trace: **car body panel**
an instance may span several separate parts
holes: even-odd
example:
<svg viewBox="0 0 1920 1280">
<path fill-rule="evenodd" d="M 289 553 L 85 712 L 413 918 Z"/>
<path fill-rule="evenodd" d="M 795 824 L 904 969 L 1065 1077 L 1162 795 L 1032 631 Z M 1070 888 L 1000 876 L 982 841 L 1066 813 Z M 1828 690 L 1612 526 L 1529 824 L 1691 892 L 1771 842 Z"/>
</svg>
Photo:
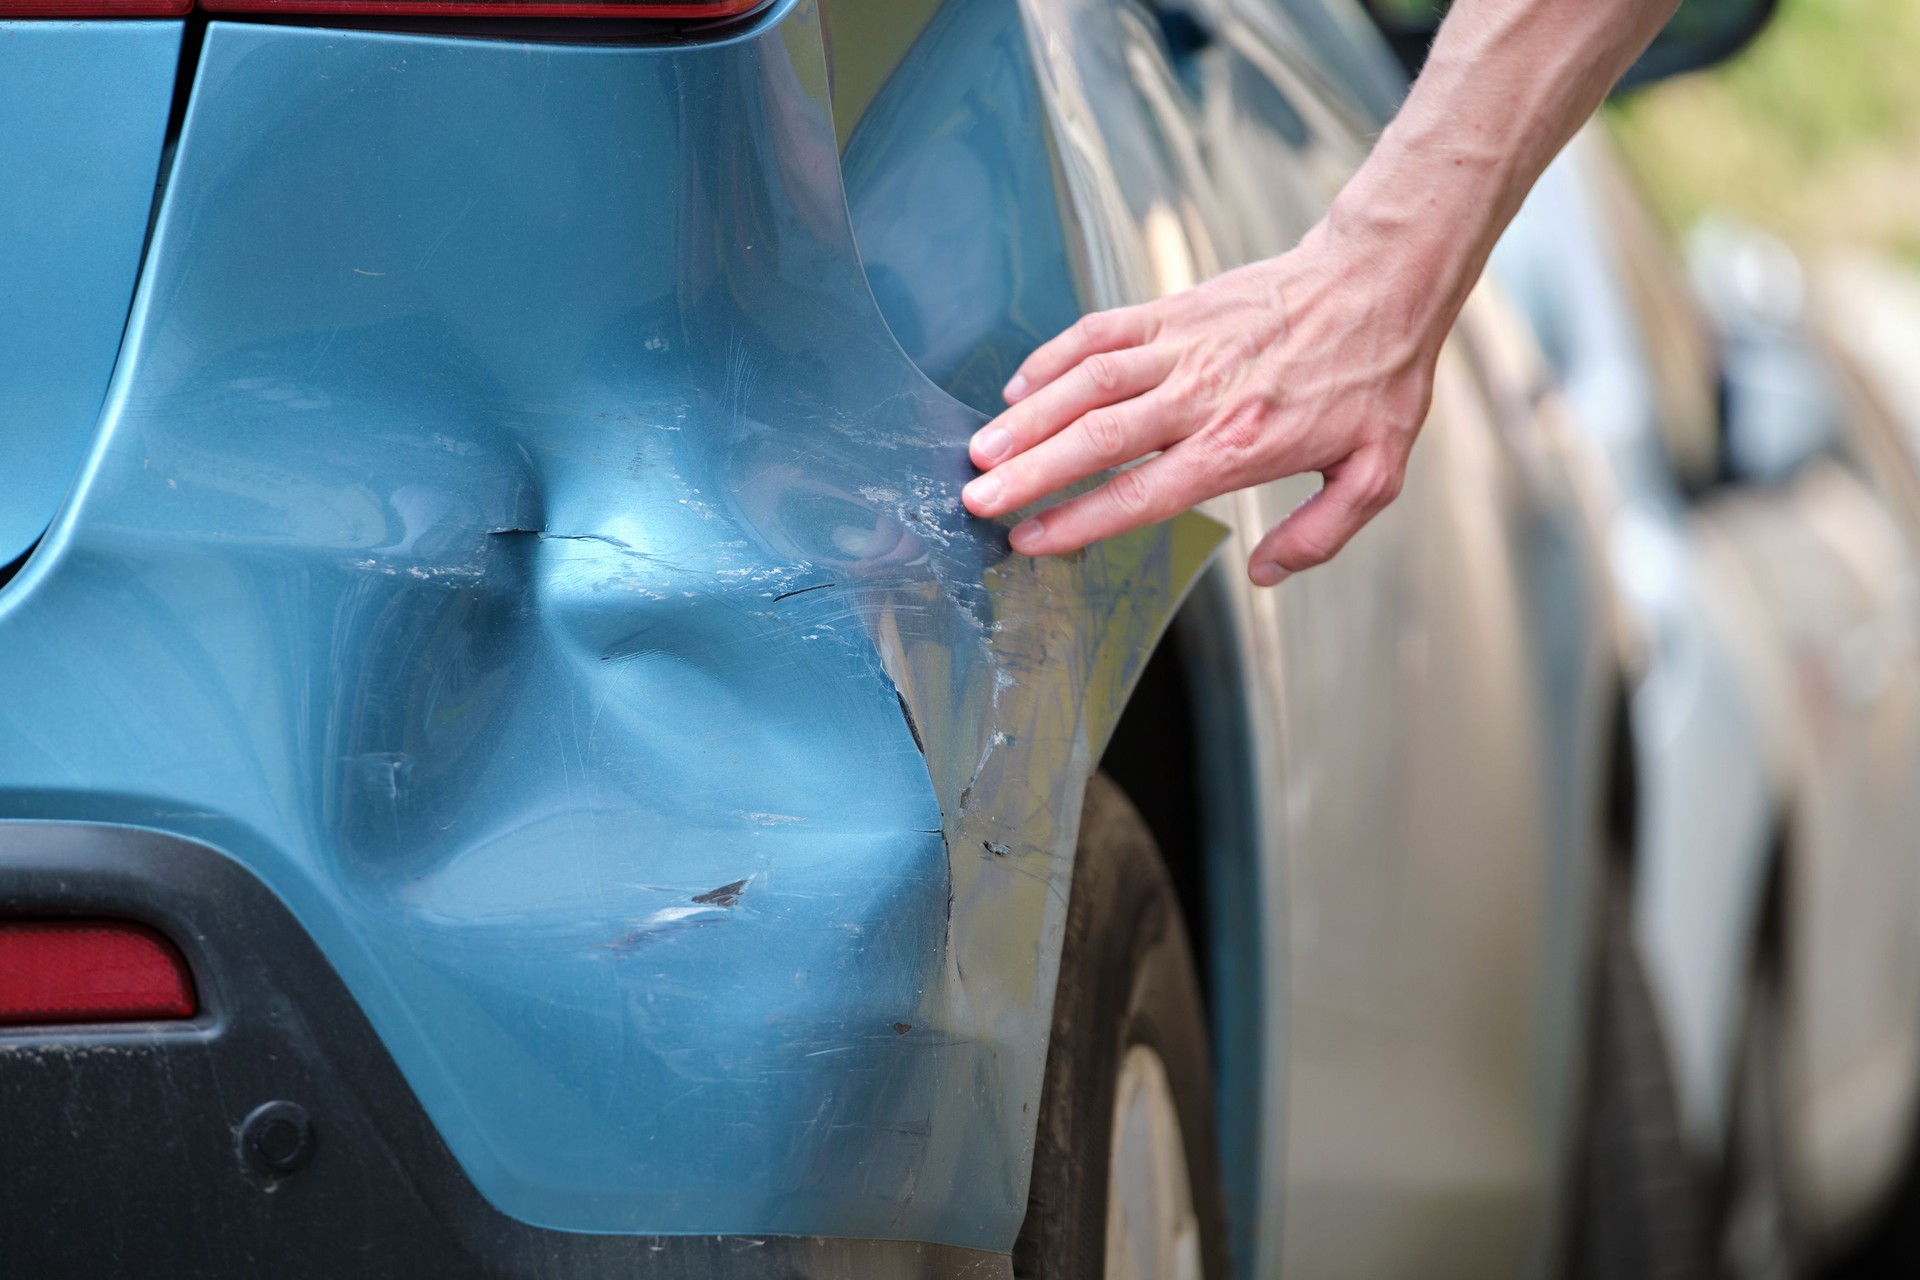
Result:
<svg viewBox="0 0 1920 1280">
<path fill-rule="evenodd" d="M 921 377 L 876 314 L 847 229 L 817 16 L 805 3 L 783 5 L 736 38 L 700 46 L 586 47 L 212 23 L 101 434 L 67 515 L 0 601 L 0 812 L 146 826 L 211 843 L 264 878 L 336 965 L 468 1175 L 495 1206 L 536 1225 L 595 1231 L 837 1235 L 1009 1248 L 1019 1219 L 1076 818 L 1073 805 L 1138 667 L 1219 533 L 1196 516 L 1062 560 L 1007 559 L 1002 531 L 963 515 L 964 440 L 981 419 Z"/>
<path fill-rule="evenodd" d="M 1607 700 L 1617 658 L 1599 561 L 1572 484 L 1571 442 L 1529 396 L 1542 378 L 1527 335 L 1486 295 L 1473 301 L 1445 360 L 1437 406 L 1401 498 L 1332 562 L 1270 593 L 1252 591 L 1237 568 L 1261 533 L 1311 491 L 1310 478 L 1269 485 L 1210 508 L 1236 529 L 1227 557 L 1194 607 L 1212 611 L 1202 629 L 1243 682 L 1244 735 L 1208 758 L 1259 778 L 1255 812 L 1232 823 L 1259 851 L 1242 859 L 1217 849 L 1218 875 L 1257 904 L 1256 959 L 1215 959 L 1235 971 L 1261 967 L 1260 1021 L 1221 1033 L 1225 1044 L 1262 1047 L 1257 1090 L 1228 1069 L 1229 1096 L 1256 1095 L 1260 1129 L 1249 1133 L 1238 1110 L 1225 1123 L 1230 1179 L 1257 1146 L 1257 1191 L 1229 1187 L 1254 1227 L 1235 1238 L 1243 1274 L 1484 1275 L 1491 1269 L 1542 1272 L 1550 1265 L 1577 1088 Z M 1094 304 L 1141 301 L 1233 264 L 1283 251 L 1315 220 L 1364 151 L 1365 116 L 1316 88 L 1330 72 L 1282 9 L 1197 5 L 1212 38 L 1198 51 L 1169 50 L 1143 9 L 1065 1 L 1031 6 L 1068 189 L 1087 245 Z"/>
<path fill-rule="evenodd" d="M 843 158 L 851 221 L 865 274 L 889 328 L 914 365 L 949 394 L 986 414 L 1002 408 L 1001 391 L 1026 354 L 1079 318 L 1082 286 L 1054 177 L 1053 151 L 1034 136 L 1046 117 L 1018 5 L 1002 0 L 940 5 L 853 126 Z M 843 2 L 826 11 L 840 51 L 883 5 Z"/>
<path fill-rule="evenodd" d="M 1323 80 L 1334 93 L 1358 107 L 1369 121 L 1369 132 L 1384 125 L 1397 109 L 1406 91 L 1405 74 L 1364 9 L 1350 0 L 1229 0 L 1228 6 L 1240 19 L 1272 32 L 1275 13 L 1284 14 L 1286 37 L 1309 48 L 1324 71 Z"/>
<path fill-rule="evenodd" d="M 1336 561 L 1276 601 L 1288 765 L 1288 1162 L 1285 1264 L 1304 1273 L 1341 1275 L 1544 1274 L 1551 1266 L 1580 1072 L 1592 893 L 1603 829 L 1597 799 L 1614 657 L 1597 567 L 1571 497 L 1539 482 L 1506 430 L 1549 432 L 1543 415 L 1504 423 L 1483 387 L 1471 348 L 1499 341 L 1478 298 L 1440 368 L 1433 413 L 1399 501 Z M 1281 488 L 1262 496 L 1261 520 L 1274 520 L 1300 496 Z"/>
<path fill-rule="evenodd" d="M 39 22 L 0 22 L 0 233 L 0 385 L 0 567 L 20 559 L 48 528 L 85 455 L 113 369 L 146 235 L 173 88 L 181 34 L 180 22 Z"/>
</svg>

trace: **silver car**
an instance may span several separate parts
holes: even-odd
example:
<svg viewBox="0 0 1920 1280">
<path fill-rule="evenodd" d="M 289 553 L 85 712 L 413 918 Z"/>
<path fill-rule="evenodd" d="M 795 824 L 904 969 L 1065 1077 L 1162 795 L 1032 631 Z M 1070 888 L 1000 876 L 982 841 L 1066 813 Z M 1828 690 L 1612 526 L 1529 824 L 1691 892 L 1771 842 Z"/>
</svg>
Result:
<svg viewBox="0 0 1920 1280">
<path fill-rule="evenodd" d="M 1734 1276 L 1791 1276 L 1850 1242 L 1892 1192 L 1909 1151 L 1920 1068 L 1920 877 L 1913 780 L 1920 775 L 1920 658 L 1915 649 L 1915 479 L 1890 429 L 1806 331 L 1799 265 L 1783 246 L 1722 222 L 1695 234 L 1690 275 L 1668 251 L 1599 128 L 1583 133 L 1545 177 L 1496 254 L 1496 268 L 1523 301 L 1609 480 L 1608 555 L 1643 656 L 1630 707 L 1639 782 L 1635 917 L 1697 1167 L 1720 1189 L 1718 1260 Z"/>
</svg>

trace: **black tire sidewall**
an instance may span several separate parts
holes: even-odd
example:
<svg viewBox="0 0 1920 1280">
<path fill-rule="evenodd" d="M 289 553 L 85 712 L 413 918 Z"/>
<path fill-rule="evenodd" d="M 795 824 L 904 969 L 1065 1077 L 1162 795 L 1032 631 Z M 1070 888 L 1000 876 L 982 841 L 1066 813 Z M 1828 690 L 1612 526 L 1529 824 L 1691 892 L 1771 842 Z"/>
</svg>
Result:
<svg viewBox="0 0 1920 1280">
<path fill-rule="evenodd" d="M 1789 1181 L 1790 1154 L 1783 1075 L 1786 1068 L 1784 1033 L 1786 1013 L 1783 982 L 1772 961 L 1764 956 L 1750 976 L 1738 1050 L 1740 1056 L 1727 1141 L 1718 1244 L 1720 1271 L 1729 1280 L 1784 1280 L 1806 1271 L 1804 1242 L 1795 1217 L 1795 1201 Z M 1756 1207 L 1770 1216 L 1766 1260 L 1742 1256 L 1753 1247 L 1732 1238 L 1743 1225 L 1735 1216 Z M 1743 1204 L 1746 1196 L 1760 1197 L 1762 1206 Z"/>
<path fill-rule="evenodd" d="M 1577 1280 L 1696 1280 L 1708 1274 L 1704 1214 L 1659 1016 L 1634 935 L 1631 882 L 1621 867 L 1603 867 L 1598 903 L 1599 923 L 1585 1116 L 1576 1177 L 1567 1272 Z"/>
<path fill-rule="evenodd" d="M 1211 1280 L 1226 1280 L 1226 1217 L 1219 1173 L 1207 1028 L 1196 969 L 1169 877 L 1146 826 L 1115 784 L 1098 774 L 1089 784 L 1077 848 L 1036 1138 L 1028 1212 L 1014 1252 L 1015 1275 L 1032 1280 L 1096 1280 L 1103 1275 L 1113 1115 L 1118 1076 L 1127 1051 L 1137 1044 L 1154 1050 L 1165 1069 L 1183 1135 L 1189 1183 L 1200 1232 L 1204 1274 Z"/>
</svg>

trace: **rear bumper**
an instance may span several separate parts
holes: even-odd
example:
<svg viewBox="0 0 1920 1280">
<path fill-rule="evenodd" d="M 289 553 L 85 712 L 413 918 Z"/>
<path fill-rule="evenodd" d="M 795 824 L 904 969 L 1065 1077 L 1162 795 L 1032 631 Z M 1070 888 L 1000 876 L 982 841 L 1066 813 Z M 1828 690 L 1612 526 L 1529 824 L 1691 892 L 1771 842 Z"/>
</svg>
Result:
<svg viewBox="0 0 1920 1280">
<path fill-rule="evenodd" d="M 10 1138 L 0 1156 L 0 1232 L 12 1274 L 253 1276 L 745 1277 L 980 1278 L 1011 1276 L 1008 1260 L 994 1253 L 908 1242 L 779 1237 L 598 1235 L 549 1230 L 508 1217 L 486 1201 L 464 1175 L 343 982 L 281 901 L 239 864 L 203 845 L 126 827 L 0 822 L 0 912 L 115 914 L 154 923 L 183 946 L 202 996 L 203 1012 L 192 1021 L 60 1031 L 0 1030 L 0 1107 Z M 307 1166 L 286 1177 L 265 1176 L 247 1160 L 239 1134 L 246 1116 L 273 1100 L 296 1103 L 311 1116 L 315 1152 Z"/>
</svg>

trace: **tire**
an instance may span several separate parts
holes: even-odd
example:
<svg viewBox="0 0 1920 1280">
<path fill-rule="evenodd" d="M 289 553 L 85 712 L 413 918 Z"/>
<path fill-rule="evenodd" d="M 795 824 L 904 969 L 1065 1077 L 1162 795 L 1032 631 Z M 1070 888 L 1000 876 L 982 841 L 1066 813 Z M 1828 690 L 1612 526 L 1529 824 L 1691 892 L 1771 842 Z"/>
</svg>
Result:
<svg viewBox="0 0 1920 1280">
<path fill-rule="evenodd" d="M 1778 977 L 1764 967 L 1751 978 L 1745 1014 L 1723 1185 L 1718 1260 L 1724 1280 L 1795 1280 L 1805 1272 L 1803 1243 L 1794 1216 L 1788 1169 L 1782 1072 L 1783 1009 Z"/>
<path fill-rule="evenodd" d="M 1013 1252 L 1014 1272 L 1022 1280 L 1101 1280 L 1109 1274 L 1227 1280 L 1225 1208 L 1217 1157 L 1207 1026 L 1195 967 L 1169 877 L 1147 828 L 1122 792 L 1102 774 L 1089 783 L 1081 822 L 1037 1129 L 1027 1214 Z M 1150 1260 L 1135 1273 L 1108 1269 L 1108 1239 L 1121 1217 L 1109 1211 L 1118 1130 L 1124 1163 L 1117 1207 L 1140 1207 L 1144 1173 L 1161 1190 L 1152 1204 L 1171 1204 L 1165 1188 L 1184 1182 L 1190 1215 L 1132 1214 L 1129 1255 Z M 1116 1102 L 1126 1084 L 1125 1126 L 1116 1128 Z M 1132 1156 L 1151 1147 L 1150 1170 Z M 1159 1134 L 1158 1144 L 1142 1145 L 1141 1134 Z M 1179 1223 L 1173 1231 L 1154 1229 L 1161 1220 Z M 1157 1238 L 1162 1249 L 1138 1249 Z"/>
<path fill-rule="evenodd" d="M 1568 1273 L 1578 1280 L 1694 1280 L 1707 1274 L 1699 1188 L 1685 1138 L 1660 1025 L 1633 936 L 1630 886 L 1621 870 L 1609 866 L 1602 883 L 1600 940 L 1589 1064 L 1588 1105 L 1576 1184 Z"/>
</svg>

